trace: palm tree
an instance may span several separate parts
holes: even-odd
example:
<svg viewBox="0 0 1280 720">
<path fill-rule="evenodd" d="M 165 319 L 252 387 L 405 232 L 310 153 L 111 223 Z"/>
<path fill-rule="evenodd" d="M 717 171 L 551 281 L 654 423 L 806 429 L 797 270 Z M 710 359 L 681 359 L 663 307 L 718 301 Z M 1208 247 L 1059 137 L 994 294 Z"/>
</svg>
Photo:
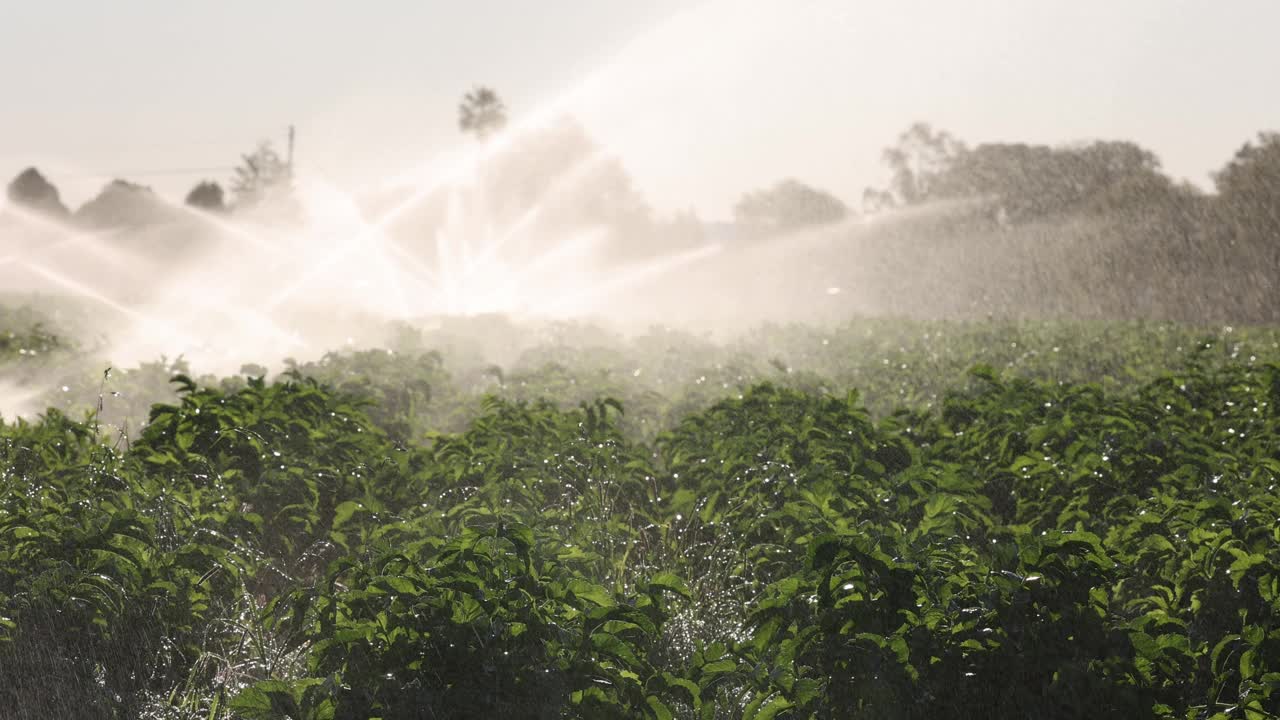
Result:
<svg viewBox="0 0 1280 720">
<path fill-rule="evenodd" d="M 459 107 L 459 127 L 461 131 L 473 133 L 482 142 L 505 126 L 507 121 L 506 107 L 493 89 L 477 85 L 473 90 L 467 93 Z"/>
</svg>

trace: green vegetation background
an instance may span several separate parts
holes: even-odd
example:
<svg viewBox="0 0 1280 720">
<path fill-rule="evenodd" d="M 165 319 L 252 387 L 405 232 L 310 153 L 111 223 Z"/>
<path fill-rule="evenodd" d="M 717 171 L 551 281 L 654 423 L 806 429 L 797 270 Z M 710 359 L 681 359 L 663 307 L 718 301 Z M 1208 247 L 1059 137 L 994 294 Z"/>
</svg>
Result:
<svg viewBox="0 0 1280 720">
<path fill-rule="evenodd" d="M 728 344 L 659 329 L 629 340 L 583 324 L 518 329 L 495 317 L 403 333 L 390 349 L 337 352 L 267 380 L 259 367 L 232 378 L 189 378 L 181 360 L 107 372 L 87 361 L 54 382 L 41 418 L 0 422 L 0 715 L 7 717 L 308 718 L 531 717 L 705 718 L 1274 717 L 1280 710 L 1280 495 L 1280 330 L 1131 323 L 940 323 L 860 319 L 838 327 L 767 326 Z M 66 360 L 79 352 L 35 312 L 7 309 L 0 318 L 0 368 L 33 384 L 54 355 Z M 514 335 L 524 351 L 498 368 L 484 339 Z"/>
</svg>

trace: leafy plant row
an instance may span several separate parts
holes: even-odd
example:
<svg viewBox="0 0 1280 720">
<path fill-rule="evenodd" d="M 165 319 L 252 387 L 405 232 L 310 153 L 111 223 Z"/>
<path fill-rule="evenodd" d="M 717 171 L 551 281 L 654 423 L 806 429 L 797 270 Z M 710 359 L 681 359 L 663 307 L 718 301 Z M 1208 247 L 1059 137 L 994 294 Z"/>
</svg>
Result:
<svg viewBox="0 0 1280 720">
<path fill-rule="evenodd" d="M 419 438 L 399 424 L 413 398 L 384 396 L 377 406 L 298 374 L 215 387 L 176 377 L 179 401 L 153 407 L 144 430 L 126 444 L 103 445 L 91 426 L 50 410 L 41 420 L 0 424 L 0 715 L 16 717 L 386 718 L 463 717 L 706 718 L 1271 717 L 1280 712 L 1280 409 L 1280 365 L 1208 353 L 1124 391 L 1098 384 L 1031 380 L 983 366 L 934 405 L 872 415 L 858 394 L 765 383 L 684 414 L 651 440 L 629 431 L 627 404 L 598 398 L 568 408 L 546 401 L 487 398 L 461 432 Z"/>
</svg>

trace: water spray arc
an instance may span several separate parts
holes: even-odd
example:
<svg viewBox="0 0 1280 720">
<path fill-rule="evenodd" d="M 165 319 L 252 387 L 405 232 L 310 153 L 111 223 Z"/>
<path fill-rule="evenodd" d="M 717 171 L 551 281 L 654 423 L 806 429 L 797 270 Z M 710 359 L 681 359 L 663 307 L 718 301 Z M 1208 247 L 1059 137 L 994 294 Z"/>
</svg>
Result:
<svg viewBox="0 0 1280 720">
<path fill-rule="evenodd" d="M 714 255 L 715 249 L 669 252 L 642 263 L 623 264 L 604 258 L 617 235 L 608 226 L 562 219 L 555 210 L 588 183 L 611 154 L 600 148 L 574 159 L 550 177 L 540 178 L 533 194 L 515 207 L 500 204 L 483 179 L 498 160 L 536 133 L 562 120 L 577 102 L 605 83 L 617 61 L 611 58 L 579 82 L 456 157 L 426 163 L 402 175 L 398 188 L 408 192 L 384 210 L 369 214 L 359 193 L 345 192 L 296 166 L 296 127 L 288 126 L 286 174 L 302 212 L 297 223 L 275 224 L 156 199 L 172 219 L 174 233 L 200 238 L 174 259 L 138 250 L 132 232 L 92 233 L 16 208 L 9 209 L 30 231 L 0 233 L 0 265 L 111 312 L 116 360 L 141 360 L 158 349 L 222 370 L 235 369 L 238 352 L 261 357 L 321 348 L 324 340 L 307 341 L 318 328 L 336 333 L 337 315 L 352 323 L 492 312 L 549 317 L 572 315 L 619 292 L 631 290 L 653 278 Z M 444 217 L 406 236 L 401 227 L 432 198 L 444 198 Z M 95 272 L 74 272 L 54 259 L 63 251 L 90 259 Z M 24 239 L 36 231 L 54 238 L 34 249 Z"/>
</svg>

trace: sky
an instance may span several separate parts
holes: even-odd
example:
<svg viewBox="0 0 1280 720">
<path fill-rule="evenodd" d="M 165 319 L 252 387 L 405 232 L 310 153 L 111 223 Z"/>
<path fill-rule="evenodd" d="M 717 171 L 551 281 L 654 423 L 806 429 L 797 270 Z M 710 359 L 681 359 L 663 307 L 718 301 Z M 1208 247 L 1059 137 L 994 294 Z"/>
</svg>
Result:
<svg viewBox="0 0 1280 720">
<path fill-rule="evenodd" d="M 1054 144 L 1129 138 L 1157 152 L 1170 175 L 1210 188 L 1210 174 L 1261 129 L 1280 129 L 1280 95 L 1273 82 L 1280 67 L 1280 2 L 1185 0 L 969 0 L 961 3 L 914 0 L 475 0 L 464 3 L 429 0 L 226 0 L 216 3 L 44 0 L 0 3 L 0 177 L 9 178 L 31 164 L 40 168 L 75 206 L 117 175 L 140 182 L 177 201 L 202 178 L 226 181 L 239 156 L 267 138 L 282 146 L 287 126 L 296 125 L 298 170 L 352 191 L 443 162 L 470 141 L 456 130 L 456 102 L 474 84 L 492 85 L 505 100 L 515 125 L 551 112 L 572 114 L 621 159 L 650 203 L 663 212 L 693 208 L 705 219 L 723 219 L 740 194 L 792 176 L 856 203 L 864 187 L 885 182 L 880 151 L 913 121 L 926 121 L 969 142 L 1016 141 Z"/>
</svg>

